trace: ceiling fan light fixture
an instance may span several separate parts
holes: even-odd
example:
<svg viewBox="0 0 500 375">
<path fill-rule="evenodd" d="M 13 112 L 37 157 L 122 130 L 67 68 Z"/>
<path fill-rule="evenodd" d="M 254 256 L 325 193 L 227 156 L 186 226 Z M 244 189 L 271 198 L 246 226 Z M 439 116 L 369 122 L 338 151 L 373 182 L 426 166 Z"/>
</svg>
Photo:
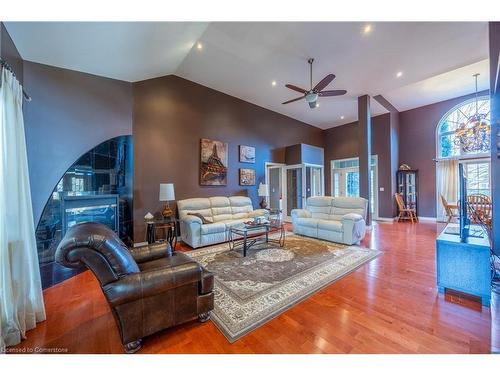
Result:
<svg viewBox="0 0 500 375">
<path fill-rule="evenodd" d="M 312 103 L 317 101 L 318 97 L 318 94 L 313 92 L 309 92 L 311 93 L 306 94 L 305 98 L 308 103 Z"/>
</svg>

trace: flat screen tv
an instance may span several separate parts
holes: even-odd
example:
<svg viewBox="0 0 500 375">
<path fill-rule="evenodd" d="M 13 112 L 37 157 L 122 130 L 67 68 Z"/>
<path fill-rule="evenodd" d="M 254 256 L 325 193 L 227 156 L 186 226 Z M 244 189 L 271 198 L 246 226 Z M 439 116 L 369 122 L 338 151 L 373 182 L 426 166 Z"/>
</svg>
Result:
<svg viewBox="0 0 500 375">
<path fill-rule="evenodd" d="M 459 167 L 459 195 L 460 193 L 459 199 L 460 207 L 460 233 L 461 241 L 465 241 L 469 235 L 470 220 L 469 219 L 467 209 L 468 209 L 467 204 L 467 178 L 465 175 L 463 166 L 460 162 Z"/>
</svg>

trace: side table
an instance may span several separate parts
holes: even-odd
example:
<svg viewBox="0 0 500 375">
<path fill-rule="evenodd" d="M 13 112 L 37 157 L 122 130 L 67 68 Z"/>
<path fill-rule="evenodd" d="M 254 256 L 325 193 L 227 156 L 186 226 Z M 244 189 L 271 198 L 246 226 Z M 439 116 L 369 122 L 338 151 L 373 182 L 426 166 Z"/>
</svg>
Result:
<svg viewBox="0 0 500 375">
<path fill-rule="evenodd" d="M 167 217 L 169 218 L 155 219 L 146 221 L 147 229 L 146 235 L 148 244 L 151 244 L 157 242 L 156 233 L 158 229 L 163 229 L 165 233 L 164 241 L 167 241 L 170 245 L 173 251 L 175 251 L 177 242 L 177 237 L 178 219 L 171 217 Z"/>
</svg>

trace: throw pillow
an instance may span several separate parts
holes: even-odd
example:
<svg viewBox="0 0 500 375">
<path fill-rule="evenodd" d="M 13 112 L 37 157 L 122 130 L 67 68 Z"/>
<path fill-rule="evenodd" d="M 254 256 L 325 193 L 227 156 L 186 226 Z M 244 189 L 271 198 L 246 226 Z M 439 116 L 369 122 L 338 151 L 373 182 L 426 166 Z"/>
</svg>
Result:
<svg viewBox="0 0 500 375">
<path fill-rule="evenodd" d="M 212 224 L 213 222 L 205 218 L 202 214 L 198 213 L 188 213 L 188 215 L 196 216 L 196 217 L 200 218 L 203 224 Z"/>
</svg>

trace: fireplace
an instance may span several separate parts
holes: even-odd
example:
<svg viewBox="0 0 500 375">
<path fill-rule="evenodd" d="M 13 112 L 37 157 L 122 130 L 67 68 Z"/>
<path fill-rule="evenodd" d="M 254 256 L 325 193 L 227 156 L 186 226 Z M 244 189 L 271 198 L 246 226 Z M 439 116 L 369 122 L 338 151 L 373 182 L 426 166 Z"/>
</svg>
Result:
<svg viewBox="0 0 500 375">
<path fill-rule="evenodd" d="M 119 219 L 118 210 L 119 194 L 92 194 L 90 195 L 64 195 L 61 206 L 62 210 L 61 216 L 62 218 L 62 236 L 64 236 L 67 230 L 75 224 L 87 222 L 95 222 L 104 224 L 119 234 Z"/>
</svg>

